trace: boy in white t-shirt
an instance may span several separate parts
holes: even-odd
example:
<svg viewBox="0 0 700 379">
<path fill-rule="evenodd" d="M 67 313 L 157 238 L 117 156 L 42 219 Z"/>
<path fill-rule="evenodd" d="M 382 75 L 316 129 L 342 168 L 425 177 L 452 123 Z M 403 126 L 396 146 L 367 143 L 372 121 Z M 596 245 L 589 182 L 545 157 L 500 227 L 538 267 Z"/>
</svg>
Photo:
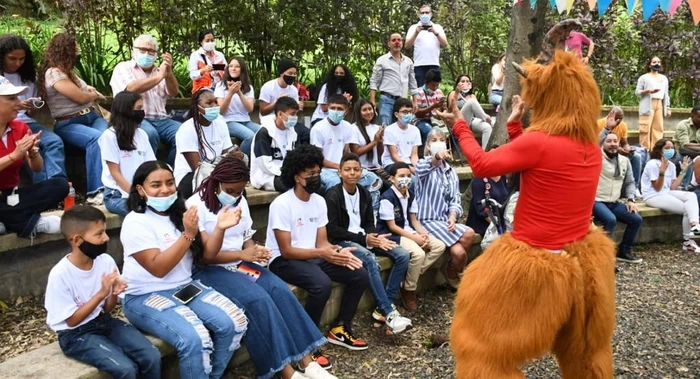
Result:
<svg viewBox="0 0 700 379">
<path fill-rule="evenodd" d="M 114 259 L 106 253 L 107 248 L 106 217 L 99 209 L 84 205 L 78 205 L 65 212 L 61 220 L 61 231 L 71 245 L 71 251 L 50 272 L 46 291 L 45 306 L 47 313 L 47 323 L 58 335 L 59 344 L 65 355 L 91 365 L 115 378 L 161 378 L 161 357 L 159 351 L 134 327 L 110 315 L 117 302 L 117 296 L 126 289 L 127 284 L 120 276 Z"/>
<path fill-rule="evenodd" d="M 412 174 L 416 174 L 414 166 L 418 160 L 418 146 L 421 146 L 421 134 L 417 127 L 410 123 L 415 119 L 413 112 L 413 103 L 407 99 L 397 99 L 394 106 L 394 112 L 397 122 L 390 125 L 384 130 L 384 152 L 382 158 L 382 163 L 387 171 L 391 171 L 391 165 L 397 162 L 403 162 L 409 165 Z"/>
</svg>

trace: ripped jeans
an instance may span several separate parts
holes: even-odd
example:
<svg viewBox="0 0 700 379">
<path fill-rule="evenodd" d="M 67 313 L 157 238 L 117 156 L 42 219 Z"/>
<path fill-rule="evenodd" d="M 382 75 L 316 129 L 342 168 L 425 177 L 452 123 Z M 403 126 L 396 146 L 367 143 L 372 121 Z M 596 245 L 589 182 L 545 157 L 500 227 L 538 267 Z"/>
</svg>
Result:
<svg viewBox="0 0 700 379">
<path fill-rule="evenodd" d="M 243 311 L 228 299 L 216 291 L 203 285 L 198 281 L 190 282 L 200 288 L 202 292 L 185 305 L 172 295 L 186 285 L 177 288 L 140 295 L 126 295 L 123 306 L 124 312 L 129 321 L 137 328 L 160 338 L 176 348 L 179 357 L 180 379 L 197 378 L 221 378 L 233 354 L 238 347 L 247 328 L 248 321 Z"/>
</svg>

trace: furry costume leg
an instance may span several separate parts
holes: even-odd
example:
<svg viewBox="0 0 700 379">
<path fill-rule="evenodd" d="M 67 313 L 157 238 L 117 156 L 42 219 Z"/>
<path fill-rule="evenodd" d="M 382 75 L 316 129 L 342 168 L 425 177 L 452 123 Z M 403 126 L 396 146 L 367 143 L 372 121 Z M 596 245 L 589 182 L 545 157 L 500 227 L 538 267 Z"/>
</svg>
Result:
<svg viewBox="0 0 700 379">
<path fill-rule="evenodd" d="M 523 378 L 519 367 L 551 350 L 556 345 L 561 348 L 556 351 L 566 379 L 582 377 L 580 372 L 591 372 L 583 377 L 612 377 L 612 363 L 610 344 L 614 322 L 614 244 L 599 231 L 594 231 L 583 241 L 567 246 L 566 253 L 558 254 L 535 248 L 514 239 L 509 233 L 496 240 L 483 254 L 468 267 L 458 291 L 451 334 L 451 346 L 456 359 L 457 378 Z M 576 257 L 586 255 L 589 248 L 597 251 L 589 260 L 580 260 Z M 610 376 L 606 375 L 608 359 L 610 363 Z M 595 376 L 594 372 L 601 372 L 602 376 Z M 594 302 L 587 306 L 586 299 Z"/>
</svg>

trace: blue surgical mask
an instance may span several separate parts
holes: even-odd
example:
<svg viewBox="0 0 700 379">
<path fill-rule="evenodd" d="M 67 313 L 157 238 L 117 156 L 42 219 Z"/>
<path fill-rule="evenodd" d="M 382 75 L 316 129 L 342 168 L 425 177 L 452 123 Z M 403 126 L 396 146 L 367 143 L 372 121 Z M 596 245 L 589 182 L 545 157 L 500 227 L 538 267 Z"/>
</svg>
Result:
<svg viewBox="0 0 700 379">
<path fill-rule="evenodd" d="M 328 117 L 332 123 L 337 124 L 344 120 L 345 112 L 341 110 L 329 110 L 328 113 Z"/>
<path fill-rule="evenodd" d="M 673 149 L 663 149 L 663 155 L 666 159 L 670 159 L 674 157 L 675 153 L 675 150 Z"/>
<path fill-rule="evenodd" d="M 403 125 L 407 125 L 411 123 L 414 119 L 415 116 L 411 113 L 407 114 L 402 114 L 400 120 L 400 121 Z"/>
<path fill-rule="evenodd" d="M 166 197 L 155 197 L 147 196 L 147 205 L 155 210 L 159 212 L 164 212 L 168 210 L 174 203 L 178 197 L 178 193 L 176 192 Z"/>
<path fill-rule="evenodd" d="M 204 108 L 200 106 L 204 111 L 204 117 L 210 122 L 214 120 L 219 116 L 220 112 L 220 107 L 218 106 L 213 107 L 209 108 Z"/>
<path fill-rule="evenodd" d="M 136 61 L 138 65 L 142 68 L 148 68 L 152 67 L 155 61 L 155 56 L 154 56 L 147 54 L 138 54 L 137 58 L 136 56 Z"/>
<path fill-rule="evenodd" d="M 286 122 L 285 120 L 284 123 L 285 128 L 290 129 L 294 128 L 298 121 L 298 116 L 289 115 L 288 114 Z"/>
<path fill-rule="evenodd" d="M 220 187 L 220 190 L 218 194 L 217 192 L 217 197 L 220 202 L 223 206 L 231 205 L 232 206 L 237 203 L 241 196 L 239 196 L 235 197 L 227 193 Z"/>
<path fill-rule="evenodd" d="M 428 95 L 432 95 L 434 92 L 434 91 L 430 89 L 426 86 L 423 87 L 425 93 Z"/>
<path fill-rule="evenodd" d="M 430 22 L 431 18 L 431 16 L 430 15 L 422 14 L 421 13 L 420 18 L 421 23 L 426 24 Z"/>
</svg>

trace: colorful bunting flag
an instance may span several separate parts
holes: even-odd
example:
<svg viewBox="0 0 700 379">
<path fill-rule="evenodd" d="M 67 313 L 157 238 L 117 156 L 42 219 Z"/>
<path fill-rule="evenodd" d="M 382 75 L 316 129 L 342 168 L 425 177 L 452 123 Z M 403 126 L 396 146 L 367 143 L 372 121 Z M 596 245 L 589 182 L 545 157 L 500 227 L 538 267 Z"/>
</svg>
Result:
<svg viewBox="0 0 700 379">
<path fill-rule="evenodd" d="M 591 10 L 592 11 L 595 7 L 597 0 L 588 0 L 589 10 Z"/>
<path fill-rule="evenodd" d="M 700 0 L 687 0 L 694 20 L 694 23 L 697 25 L 700 21 Z"/>
<path fill-rule="evenodd" d="M 573 6 L 574 0 L 567 0 L 566 7 L 567 14 L 569 13 Z"/>
<path fill-rule="evenodd" d="M 659 3 L 659 5 L 662 10 L 663 11 L 668 13 L 670 9 L 671 4 L 671 0 L 660 0 Z"/>
<path fill-rule="evenodd" d="M 603 16 L 603 15 L 608 8 L 612 2 L 612 0 L 599 0 L 598 3 L 598 10 L 599 16 Z"/>
<path fill-rule="evenodd" d="M 550 4 L 551 8 L 556 9 L 556 0 L 550 0 Z M 536 4 L 536 1 L 535 2 Z"/>
<path fill-rule="evenodd" d="M 683 0 L 671 0 L 671 5 L 669 10 L 669 14 L 672 16 L 675 14 L 682 1 Z"/>
<path fill-rule="evenodd" d="M 677 10 L 684 0 L 641 0 L 641 6 L 643 11 L 643 18 L 646 22 L 652 16 L 656 9 L 660 7 L 662 11 L 674 16 Z M 559 14 L 570 11 L 573 7 L 575 0 L 549 0 L 549 3 L 552 8 L 557 10 Z M 591 11 L 597 6 L 599 16 L 602 17 L 610 6 L 613 0 L 586 0 Z M 687 0 L 695 24 L 700 23 L 700 0 Z M 632 16 L 634 11 L 640 0 L 625 0 L 628 15 Z M 530 9 L 536 9 L 538 0 L 530 0 Z M 523 0 L 513 0 L 514 4 L 520 5 Z"/>
<path fill-rule="evenodd" d="M 659 5 L 659 0 L 642 0 L 643 18 L 645 21 L 649 19 Z"/>
<path fill-rule="evenodd" d="M 637 3 L 637 1 L 635 0 L 626 0 L 627 10 L 628 15 L 631 16 L 632 16 L 635 7 Z"/>
<path fill-rule="evenodd" d="M 531 10 L 532 10 L 536 9 L 537 1 L 538 0 L 530 0 L 530 6 Z"/>
<path fill-rule="evenodd" d="M 559 14 L 562 14 L 565 10 L 566 12 L 566 8 L 568 0 L 555 0 L 556 2 L 556 6 Z"/>
</svg>

